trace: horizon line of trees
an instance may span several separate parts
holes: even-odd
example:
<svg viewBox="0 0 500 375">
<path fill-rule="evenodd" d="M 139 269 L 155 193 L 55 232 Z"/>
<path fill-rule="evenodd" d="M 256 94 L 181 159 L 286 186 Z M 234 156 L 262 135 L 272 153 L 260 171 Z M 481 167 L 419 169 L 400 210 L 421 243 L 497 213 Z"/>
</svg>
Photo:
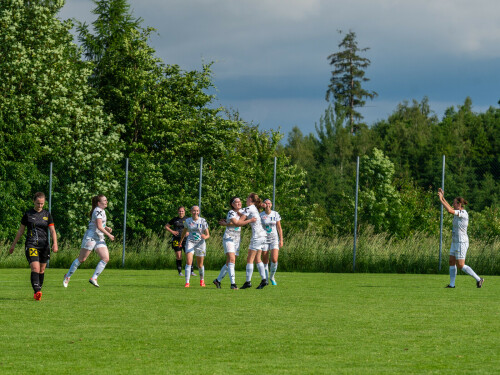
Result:
<svg viewBox="0 0 500 375">
<path fill-rule="evenodd" d="M 15 234 L 23 211 L 31 206 L 30 196 L 37 190 L 47 191 L 49 163 L 54 162 L 54 193 L 52 211 L 62 238 L 80 238 L 87 223 L 91 195 L 104 193 L 113 204 L 110 208 L 110 217 L 119 235 L 122 227 L 124 160 L 130 158 L 127 237 L 138 238 L 161 232 L 164 224 L 175 214 L 178 206 L 197 204 L 198 160 L 204 158 L 203 213 L 212 225 L 226 214 L 230 195 L 245 196 L 252 191 L 271 197 L 273 181 L 273 158 L 278 155 L 277 208 L 286 223 L 284 230 L 312 230 L 328 235 L 346 235 L 353 232 L 354 196 L 356 157 L 361 156 L 361 169 L 359 230 L 373 231 L 401 238 L 419 231 L 435 234 L 439 224 L 439 205 L 434 192 L 441 183 L 441 155 L 447 155 L 446 198 L 463 194 L 471 203 L 471 232 L 487 238 L 500 236 L 500 216 L 497 207 L 500 195 L 500 109 L 492 107 L 483 113 L 473 113 L 469 97 L 461 106 L 449 108 L 441 121 L 432 113 L 427 99 L 401 103 L 387 119 L 368 126 L 358 110 L 378 94 L 363 88 L 370 61 L 361 55 L 368 49 L 358 47 L 355 32 L 349 31 L 338 45 L 339 51 L 327 57 L 333 72 L 325 98 L 332 101 L 316 126 L 316 134 L 303 135 L 298 127 L 289 132 L 285 146 L 279 144 L 284 135 L 274 130 L 265 131 L 239 117 L 239 112 L 213 106 L 214 96 L 207 93 L 214 87 L 210 64 L 204 64 L 200 71 L 185 71 L 177 65 L 169 65 L 157 57 L 149 42 L 154 29 L 142 27 L 142 20 L 131 15 L 128 0 L 94 0 L 96 19 L 91 26 L 76 21 L 80 47 L 75 44 L 71 31 L 75 26 L 72 20 L 61 21 L 57 16 L 65 2 L 61 0 L 0 0 L 0 200 L 9 207 L 0 225 L 0 239 L 11 239 Z"/>
</svg>

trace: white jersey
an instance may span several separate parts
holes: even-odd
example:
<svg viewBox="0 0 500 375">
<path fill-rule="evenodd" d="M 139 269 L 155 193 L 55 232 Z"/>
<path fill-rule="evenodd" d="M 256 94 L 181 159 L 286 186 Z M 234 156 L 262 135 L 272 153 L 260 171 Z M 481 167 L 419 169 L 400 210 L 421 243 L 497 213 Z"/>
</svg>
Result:
<svg viewBox="0 0 500 375">
<path fill-rule="evenodd" d="M 262 222 L 262 224 L 266 232 L 266 242 L 272 242 L 276 240 L 279 240 L 279 236 L 276 228 L 277 226 L 277 222 L 281 222 L 281 217 L 277 211 L 272 211 L 268 215 L 264 210 L 260 215 Z"/>
<path fill-rule="evenodd" d="M 187 238 L 188 241 L 196 242 L 202 240 L 201 235 L 202 234 L 204 234 L 205 230 L 208 229 L 208 225 L 207 221 L 203 218 L 199 217 L 195 222 L 192 217 L 188 218 L 184 221 L 184 227 L 188 229 L 189 235 Z"/>
<path fill-rule="evenodd" d="M 102 227 L 104 228 L 106 225 L 106 214 L 104 209 L 97 207 L 96 207 L 92 213 L 91 220 L 89 221 L 88 228 L 86 234 L 87 235 L 92 237 L 96 237 L 96 236 L 101 239 L 105 238 L 104 237 L 104 233 L 97 228 L 97 219 L 101 219 L 102 221 Z"/>
<path fill-rule="evenodd" d="M 467 211 L 463 210 L 455 210 L 453 219 L 452 238 L 452 243 L 464 243 L 464 242 L 468 243 L 469 241 L 468 237 L 467 232 L 468 223 L 469 219 Z"/>
<path fill-rule="evenodd" d="M 250 205 L 243 210 L 243 214 L 245 215 L 247 219 L 250 219 L 256 217 L 257 221 L 250 223 L 250 225 L 252 229 L 252 239 L 254 239 L 267 236 L 266 235 L 266 233 L 262 224 L 261 218 L 258 209 L 254 206 L 256 205 Z"/>
<path fill-rule="evenodd" d="M 228 239 L 239 240 L 241 237 L 241 227 L 240 227 L 232 225 L 231 226 L 227 226 L 225 231 L 224 234 L 223 239 Z M 226 220 L 227 224 L 231 224 L 231 219 L 235 219 L 239 220 L 239 216 L 234 210 L 230 210 L 227 215 Z M 239 213 L 243 215 L 243 210 L 240 210 Z"/>
</svg>

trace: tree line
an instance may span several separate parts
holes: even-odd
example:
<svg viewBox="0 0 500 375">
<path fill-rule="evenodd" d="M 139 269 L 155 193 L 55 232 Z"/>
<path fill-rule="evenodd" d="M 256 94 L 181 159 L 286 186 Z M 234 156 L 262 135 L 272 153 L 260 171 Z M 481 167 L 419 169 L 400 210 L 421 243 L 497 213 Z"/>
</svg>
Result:
<svg viewBox="0 0 500 375">
<path fill-rule="evenodd" d="M 186 71 L 176 64 L 167 64 L 157 57 L 149 42 L 154 28 L 142 27 L 142 19 L 132 16 L 127 0 L 96 0 L 92 26 L 76 21 L 59 19 L 58 14 L 65 2 L 60 0 L 0 0 L 0 200 L 8 208 L 0 225 L 0 239 L 12 238 L 33 192 L 48 190 L 49 166 L 53 161 L 54 186 L 52 210 L 63 238 L 80 237 L 88 220 L 91 196 L 104 193 L 110 202 L 110 217 L 119 235 L 122 224 L 125 158 L 130 160 L 127 235 L 137 239 L 159 232 L 180 206 L 197 204 L 199 165 L 200 156 L 204 161 L 202 213 L 213 226 L 229 207 L 227 202 L 232 195 L 245 196 L 253 190 L 266 198 L 272 195 L 274 157 L 278 156 L 277 209 L 286 220 L 285 230 L 313 230 L 326 235 L 345 235 L 353 232 L 356 157 L 361 156 L 360 169 L 359 229 L 405 237 L 419 231 L 436 233 L 439 223 L 436 190 L 441 184 L 442 154 L 447 156 L 445 189 L 447 198 L 462 195 L 471 202 L 473 230 L 479 235 L 490 238 L 500 235 L 500 221 L 498 212 L 500 160 L 500 109 L 492 107 L 483 113 L 474 113 L 469 97 L 461 106 L 449 108 L 440 121 L 431 110 L 427 99 L 401 103 L 388 118 L 368 126 L 357 109 L 378 94 L 363 88 L 370 61 L 361 55 L 368 49 L 359 49 L 354 31 L 345 34 L 338 51 L 327 58 L 333 69 L 326 96 L 330 104 L 316 126 L 316 133 L 305 135 L 296 127 L 282 143 L 283 133 L 263 130 L 241 118 L 237 112 L 214 106 L 214 96 L 207 93 L 214 87 L 210 64 L 204 64 L 200 70 Z M 71 31 L 76 28 L 79 44 L 75 44 Z"/>
</svg>

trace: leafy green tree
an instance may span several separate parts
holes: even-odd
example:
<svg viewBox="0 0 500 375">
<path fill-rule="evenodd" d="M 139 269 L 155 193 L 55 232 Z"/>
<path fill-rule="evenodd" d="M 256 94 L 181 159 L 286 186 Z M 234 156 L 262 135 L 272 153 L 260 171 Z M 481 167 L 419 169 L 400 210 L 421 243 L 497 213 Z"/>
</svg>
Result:
<svg viewBox="0 0 500 375">
<path fill-rule="evenodd" d="M 365 71 L 372 62 L 367 58 L 360 56 L 360 53 L 366 52 L 369 48 L 359 49 L 355 32 L 349 31 L 338 45 L 340 51 L 332 54 L 328 56 L 329 63 L 333 68 L 332 74 L 326 95 L 327 102 L 332 98 L 335 106 L 335 111 L 338 117 L 342 117 L 347 119 L 351 134 L 356 133 L 358 122 L 364 118 L 356 109 L 364 106 L 366 97 L 372 99 L 378 95 L 375 91 L 370 91 L 363 88 L 362 84 L 370 80 L 365 75 Z M 340 35 L 343 32 L 339 31 Z"/>
<path fill-rule="evenodd" d="M 0 153 L 6 160 L 0 171 L 6 177 L 4 197 L 17 206 L 13 211 L 19 221 L 22 200 L 31 203 L 31 193 L 37 190 L 48 191 L 49 162 L 54 162 L 54 197 L 53 212 L 57 222 L 58 230 L 67 236 L 80 236 L 89 208 L 90 196 L 102 190 L 111 192 L 118 187 L 109 168 L 123 157 L 118 146 L 120 128 L 111 122 L 88 84 L 88 77 L 91 72 L 89 65 L 80 61 L 80 52 L 72 40 L 70 21 L 59 21 L 57 14 L 65 1 L 38 1 L 0 0 L 0 100 L 1 134 L 6 143 L 1 146 L 4 150 Z M 14 200 L 13 186 L 18 186 L 20 190 Z"/>
</svg>

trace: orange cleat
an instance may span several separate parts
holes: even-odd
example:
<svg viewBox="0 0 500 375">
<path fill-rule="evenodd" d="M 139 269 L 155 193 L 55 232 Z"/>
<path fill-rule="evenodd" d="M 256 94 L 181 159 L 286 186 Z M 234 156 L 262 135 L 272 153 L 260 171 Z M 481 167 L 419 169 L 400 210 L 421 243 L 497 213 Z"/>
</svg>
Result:
<svg viewBox="0 0 500 375">
<path fill-rule="evenodd" d="M 185 288 L 189 288 L 190 287 L 190 283 L 185 283 Z"/>
<path fill-rule="evenodd" d="M 200 285 L 201 287 L 205 287 L 206 286 L 204 280 L 200 280 Z"/>
<path fill-rule="evenodd" d="M 40 291 L 36 292 L 34 295 L 34 299 L 38 301 L 40 301 L 42 297 L 42 292 Z"/>
</svg>

